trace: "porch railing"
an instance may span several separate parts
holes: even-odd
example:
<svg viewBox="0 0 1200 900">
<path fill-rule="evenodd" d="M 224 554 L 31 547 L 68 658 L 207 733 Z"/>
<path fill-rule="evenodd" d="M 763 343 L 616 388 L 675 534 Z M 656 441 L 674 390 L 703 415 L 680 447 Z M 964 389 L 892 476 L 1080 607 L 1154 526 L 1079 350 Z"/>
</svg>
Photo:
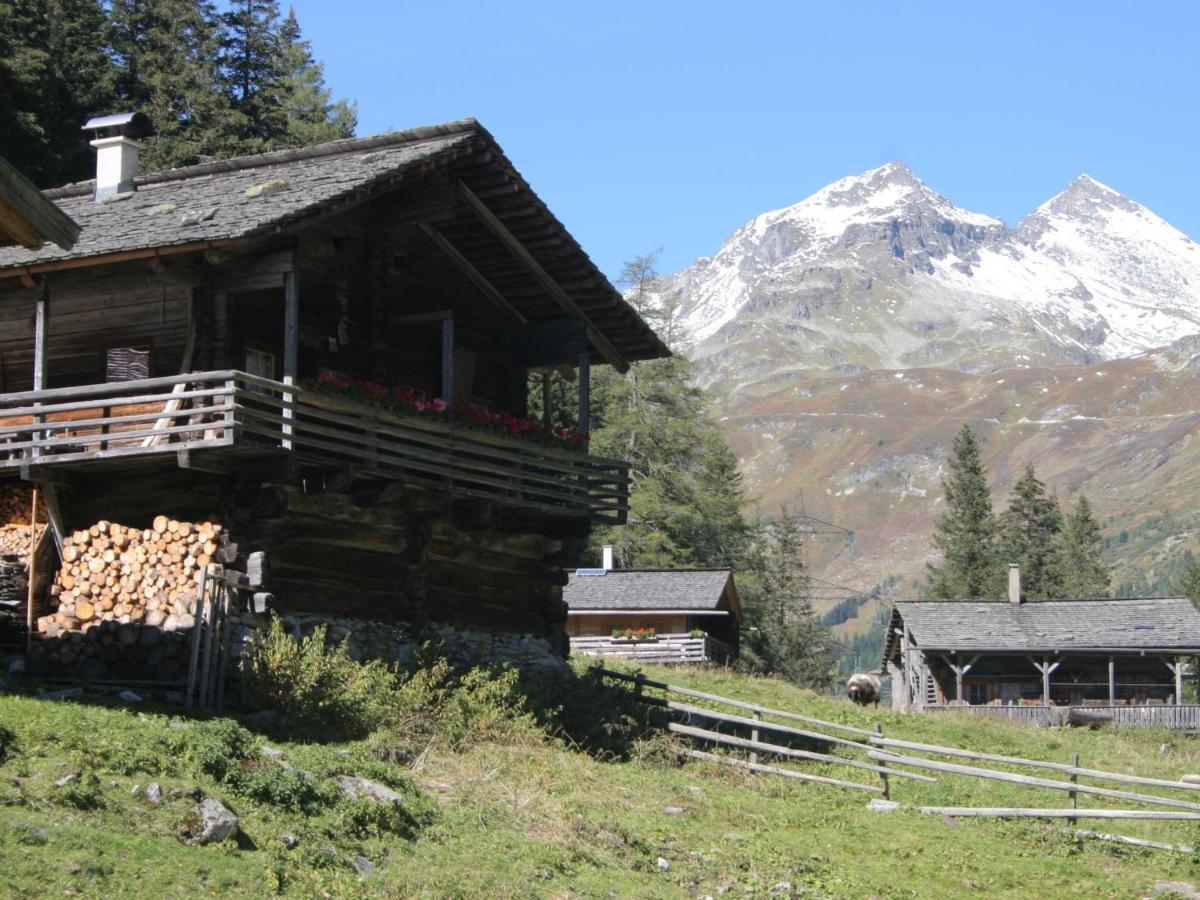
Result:
<svg viewBox="0 0 1200 900">
<path fill-rule="evenodd" d="M 233 370 L 0 395 L 0 470 L 25 467 L 68 466 L 95 461 L 236 447 L 240 450 L 288 450 L 304 463 L 349 468 L 361 474 L 448 489 L 455 493 L 558 514 L 586 514 L 600 521 L 622 522 L 627 511 L 628 467 L 621 462 L 481 432 L 449 422 L 404 417 Z"/>
<path fill-rule="evenodd" d="M 965 705 L 934 705 L 922 707 L 923 711 L 941 713 L 957 713 L 1007 719 L 1036 725 L 1093 724 L 1113 724 L 1132 727 L 1163 727 L 1174 730 L 1200 731 L 1200 705 L 1113 705 L 1042 706 L 992 705 L 973 706 Z"/>
<path fill-rule="evenodd" d="M 652 640 L 629 640 L 600 636 L 574 636 L 570 638 L 571 652 L 583 655 L 616 658 L 638 662 L 664 664 L 700 664 L 708 662 L 723 663 L 736 657 L 731 646 L 712 636 L 692 637 L 688 634 L 663 634 Z"/>
</svg>

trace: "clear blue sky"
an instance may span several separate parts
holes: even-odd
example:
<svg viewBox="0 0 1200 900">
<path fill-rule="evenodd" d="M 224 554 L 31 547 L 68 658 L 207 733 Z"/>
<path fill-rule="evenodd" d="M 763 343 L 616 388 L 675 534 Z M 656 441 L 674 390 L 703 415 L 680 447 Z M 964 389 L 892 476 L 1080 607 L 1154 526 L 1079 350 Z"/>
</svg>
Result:
<svg viewBox="0 0 1200 900">
<path fill-rule="evenodd" d="M 392 2 L 384 0 L 295 0 L 297 14 L 336 95 L 358 100 L 360 135 L 473 116 L 491 130 L 517 167 L 606 273 L 615 277 L 624 259 L 662 247 L 660 269 L 670 272 L 716 249 L 728 234 L 760 211 L 792 204 L 830 181 L 898 158 L 954 204 L 1000 217 L 1011 225 L 1084 171 L 1141 202 L 1196 239 L 1200 233 L 1200 2 L 1021 2 L 667 2 Z"/>
</svg>

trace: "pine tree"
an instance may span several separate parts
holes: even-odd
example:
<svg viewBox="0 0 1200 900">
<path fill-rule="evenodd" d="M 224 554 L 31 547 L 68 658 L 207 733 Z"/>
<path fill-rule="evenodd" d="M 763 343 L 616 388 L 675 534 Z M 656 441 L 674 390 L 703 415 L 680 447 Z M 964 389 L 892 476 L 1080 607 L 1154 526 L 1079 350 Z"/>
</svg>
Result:
<svg viewBox="0 0 1200 900">
<path fill-rule="evenodd" d="M 741 482 L 735 457 L 710 413 L 706 395 L 694 384 L 692 365 L 679 351 L 670 358 L 634 363 L 624 375 L 606 367 L 593 373 L 591 450 L 599 455 L 623 459 L 630 463 L 632 483 L 628 524 L 594 531 L 593 545 L 612 544 L 621 566 L 731 565 L 738 560 L 746 547 L 747 525 L 741 514 Z M 628 265 L 626 272 L 632 294 L 653 296 L 656 278 L 652 264 L 642 259 Z M 663 304 L 653 303 L 661 329 Z M 674 322 L 667 329 L 679 332 Z"/>
<path fill-rule="evenodd" d="M 285 143 L 288 117 L 278 90 L 283 77 L 279 8 L 275 0 L 234 0 L 229 10 L 222 15 L 221 69 L 234 117 L 238 153 L 256 153 Z"/>
<path fill-rule="evenodd" d="M 1023 595 L 1032 599 L 1062 598 L 1065 594 L 1065 568 L 1060 535 L 1063 529 L 1063 519 L 1056 497 L 1047 495 L 1044 484 L 1037 478 L 1033 465 L 1027 465 L 1022 477 L 1014 486 L 1007 508 L 1000 518 L 999 535 L 1000 563 L 1018 563 L 1021 569 Z"/>
<path fill-rule="evenodd" d="M 833 681 L 834 665 L 831 654 L 832 644 L 829 629 L 819 622 L 809 598 L 808 578 L 802 560 L 803 538 L 799 517 L 785 507 L 778 518 L 759 530 L 757 543 L 740 584 L 746 627 L 740 663 L 743 668 L 765 674 L 777 675 L 795 683 L 818 689 L 827 688 Z"/>
<path fill-rule="evenodd" d="M 40 185 L 51 186 L 90 177 L 95 164 L 81 127 L 92 116 L 112 111 L 115 69 L 107 51 L 107 19 L 99 0 L 0 0 L 0 154 Z"/>
<path fill-rule="evenodd" d="M 1200 559 L 1193 557 L 1188 560 L 1186 567 L 1178 579 L 1175 589 L 1179 594 L 1188 598 L 1195 607 L 1200 608 Z"/>
<path fill-rule="evenodd" d="M 323 65 L 313 59 L 310 42 L 303 39 L 294 8 L 290 9 L 280 28 L 276 49 L 278 57 L 274 66 L 279 78 L 277 96 L 286 120 L 285 130 L 289 147 L 353 137 L 357 121 L 356 104 L 345 100 L 333 100 L 331 91 L 325 86 Z"/>
<path fill-rule="evenodd" d="M 1090 504 L 1086 496 L 1081 495 L 1074 509 L 1067 517 L 1062 534 L 1063 596 L 1071 598 L 1101 598 L 1111 596 L 1111 574 L 1103 559 L 1104 542 L 1099 524 L 1093 515 Z"/>
<path fill-rule="evenodd" d="M 947 507 L 935 528 L 933 543 L 943 556 L 941 566 L 928 565 L 929 584 L 927 593 L 931 598 L 952 599 L 968 599 L 995 596 L 1000 590 L 999 571 L 995 554 L 996 525 L 989 491 L 977 441 L 969 426 L 965 424 L 955 437 L 949 463 L 950 475 L 943 482 Z"/>
<path fill-rule="evenodd" d="M 158 133 L 147 141 L 148 148 L 143 157 L 144 168 L 149 171 L 192 164 L 204 160 L 234 155 L 243 148 L 238 138 L 237 115 L 224 88 L 219 62 L 222 24 L 210 0 L 112 0 L 111 9 L 113 44 L 119 70 L 117 85 L 125 106 L 148 113 Z"/>
</svg>

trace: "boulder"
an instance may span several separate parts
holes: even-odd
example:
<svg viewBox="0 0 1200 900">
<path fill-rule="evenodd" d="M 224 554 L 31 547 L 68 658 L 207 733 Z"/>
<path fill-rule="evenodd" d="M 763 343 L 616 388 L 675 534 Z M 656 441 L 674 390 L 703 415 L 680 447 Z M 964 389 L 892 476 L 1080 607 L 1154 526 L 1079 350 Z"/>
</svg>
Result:
<svg viewBox="0 0 1200 900">
<path fill-rule="evenodd" d="M 398 807 L 404 807 L 404 799 L 401 795 L 382 784 L 358 776 L 340 775 L 336 777 L 337 784 L 343 795 L 351 799 L 365 798 L 380 803 L 390 803 Z"/>
<path fill-rule="evenodd" d="M 199 822 L 197 829 L 191 838 L 191 842 L 203 845 L 222 841 L 237 834 L 239 827 L 238 817 L 219 801 L 213 798 L 204 798 L 194 809 Z"/>
</svg>

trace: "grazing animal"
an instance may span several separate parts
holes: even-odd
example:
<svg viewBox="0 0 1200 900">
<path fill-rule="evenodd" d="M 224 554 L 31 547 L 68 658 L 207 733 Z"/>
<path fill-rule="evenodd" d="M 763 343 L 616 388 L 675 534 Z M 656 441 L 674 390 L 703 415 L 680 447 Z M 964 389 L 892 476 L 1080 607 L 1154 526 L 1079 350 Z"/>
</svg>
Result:
<svg viewBox="0 0 1200 900">
<path fill-rule="evenodd" d="M 881 679 L 876 675 L 864 673 L 855 673 L 847 680 L 847 693 L 850 699 L 858 705 L 865 706 L 873 702 L 878 708 L 882 687 Z"/>
</svg>

